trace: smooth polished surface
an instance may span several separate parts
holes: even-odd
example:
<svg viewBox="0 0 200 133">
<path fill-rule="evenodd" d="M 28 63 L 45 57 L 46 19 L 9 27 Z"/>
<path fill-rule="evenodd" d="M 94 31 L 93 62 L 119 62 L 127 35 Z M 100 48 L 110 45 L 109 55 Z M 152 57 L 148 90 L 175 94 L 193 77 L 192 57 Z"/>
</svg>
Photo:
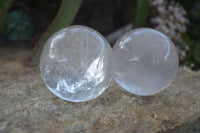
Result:
<svg viewBox="0 0 200 133">
<path fill-rule="evenodd" d="M 139 29 L 133 30 L 129 32 L 120 38 L 115 44 L 113 49 L 114 49 L 115 66 L 114 67 L 115 72 L 114 77 L 117 83 L 121 86 L 126 90 L 134 94 L 144 96 L 152 95 L 160 92 L 166 88 L 170 85 L 176 73 L 178 66 L 178 58 L 177 54 L 176 49 L 172 41 L 163 34 L 155 30 L 147 28 L 141 28 Z"/>
<path fill-rule="evenodd" d="M 109 85 L 112 79 L 112 71 L 113 53 L 111 48 L 108 42 L 96 31 L 90 28 L 82 26 L 70 26 L 55 33 L 46 43 L 43 49 L 40 59 L 40 68 L 43 79 L 46 85 L 53 93 L 59 97 L 68 101 L 77 102 L 82 102 L 94 99 L 95 98 L 102 94 Z"/>
</svg>

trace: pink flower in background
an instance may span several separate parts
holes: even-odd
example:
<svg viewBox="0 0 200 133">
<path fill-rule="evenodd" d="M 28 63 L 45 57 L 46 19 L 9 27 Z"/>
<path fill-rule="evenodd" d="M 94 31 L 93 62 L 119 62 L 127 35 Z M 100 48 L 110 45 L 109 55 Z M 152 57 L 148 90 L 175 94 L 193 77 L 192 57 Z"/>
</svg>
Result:
<svg viewBox="0 0 200 133">
<path fill-rule="evenodd" d="M 186 26 L 188 22 L 187 18 L 185 17 L 186 13 L 186 12 L 183 7 L 179 4 L 178 3 L 170 2 L 162 0 L 148 0 L 150 1 L 150 5 L 156 9 L 157 14 L 151 20 L 152 24 L 154 24 L 156 29 L 162 32 L 171 38 L 174 42 L 178 43 L 182 43 L 182 34 L 186 33 Z"/>
</svg>

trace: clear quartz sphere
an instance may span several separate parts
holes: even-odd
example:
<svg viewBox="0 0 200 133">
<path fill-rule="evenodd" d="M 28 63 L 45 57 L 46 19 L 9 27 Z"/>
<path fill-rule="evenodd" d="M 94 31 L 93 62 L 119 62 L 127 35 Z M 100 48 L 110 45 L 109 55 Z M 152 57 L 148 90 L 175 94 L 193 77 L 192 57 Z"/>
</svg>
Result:
<svg viewBox="0 0 200 133">
<path fill-rule="evenodd" d="M 116 81 L 121 87 L 130 92 L 137 95 L 144 96 L 153 95 L 160 92 L 169 86 L 173 80 L 173 79 L 176 74 L 178 67 L 178 57 L 175 46 L 171 40 L 163 34 L 155 30 L 148 28 L 140 28 L 131 31 L 127 33 L 118 40 L 115 44 L 113 49 L 114 51 L 114 77 Z"/>
<path fill-rule="evenodd" d="M 40 68 L 42 77 L 46 85 L 54 94 L 63 99 L 68 101 L 75 102 L 82 102 L 86 101 L 91 100 L 101 95 L 109 85 L 112 79 L 113 57 L 113 53 L 111 48 L 109 44 L 100 33 L 90 28 L 83 26 L 70 26 L 59 31 L 52 35 L 48 40 L 44 46 L 40 59 Z"/>
</svg>

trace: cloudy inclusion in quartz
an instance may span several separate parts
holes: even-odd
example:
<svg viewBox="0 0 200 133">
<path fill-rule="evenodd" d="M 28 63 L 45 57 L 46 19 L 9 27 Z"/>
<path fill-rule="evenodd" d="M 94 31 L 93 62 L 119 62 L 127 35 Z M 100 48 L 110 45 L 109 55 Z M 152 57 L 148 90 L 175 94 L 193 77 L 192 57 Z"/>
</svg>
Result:
<svg viewBox="0 0 200 133">
<path fill-rule="evenodd" d="M 144 96 L 152 95 L 160 92 L 166 88 L 170 85 L 175 75 L 178 68 L 178 58 L 177 54 L 176 49 L 172 41 L 163 34 L 155 30 L 147 28 L 138 28 L 140 29 L 133 30 L 129 32 L 120 38 L 115 44 L 113 49 L 114 51 L 114 57 L 115 61 L 114 70 L 115 71 L 114 76 L 116 82 L 126 90 L 134 94 Z"/>
<path fill-rule="evenodd" d="M 82 102 L 94 99 L 95 98 L 102 94 L 109 85 L 112 79 L 113 52 L 109 44 L 99 33 L 92 29 L 84 26 L 71 26 L 61 30 L 57 32 L 48 40 L 44 46 L 40 59 L 40 68 L 43 79 L 46 85 L 53 93 L 59 97 L 68 101 L 77 102 Z"/>
</svg>

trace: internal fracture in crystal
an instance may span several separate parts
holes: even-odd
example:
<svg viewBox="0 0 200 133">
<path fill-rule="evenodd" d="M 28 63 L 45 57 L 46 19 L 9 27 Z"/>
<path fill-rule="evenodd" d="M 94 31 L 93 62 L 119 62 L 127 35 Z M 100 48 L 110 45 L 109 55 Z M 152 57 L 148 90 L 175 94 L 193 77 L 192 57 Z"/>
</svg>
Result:
<svg viewBox="0 0 200 133">
<path fill-rule="evenodd" d="M 52 35 L 49 39 L 44 46 L 40 59 L 40 68 L 43 79 L 46 85 L 53 93 L 59 97 L 68 101 L 77 102 L 82 102 L 94 99 L 95 98 L 102 94 L 109 85 L 112 79 L 112 71 L 113 53 L 109 43 L 105 40 L 103 36 L 96 31 L 90 28 L 83 26 L 70 26 L 59 31 Z"/>
</svg>

